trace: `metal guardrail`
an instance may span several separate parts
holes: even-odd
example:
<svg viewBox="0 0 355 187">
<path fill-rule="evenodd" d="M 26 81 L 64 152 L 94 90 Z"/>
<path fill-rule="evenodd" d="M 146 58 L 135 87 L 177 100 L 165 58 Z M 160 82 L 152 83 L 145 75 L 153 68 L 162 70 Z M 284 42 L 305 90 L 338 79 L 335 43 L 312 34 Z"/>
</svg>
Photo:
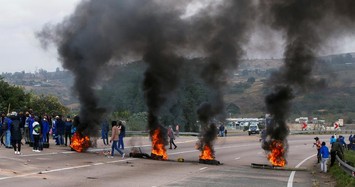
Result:
<svg viewBox="0 0 355 187">
<path fill-rule="evenodd" d="M 149 135 L 148 131 L 126 131 L 126 135 L 129 136 L 147 136 Z M 179 132 L 179 135 L 186 136 L 198 136 L 199 134 L 200 133 L 192 132 Z"/>
<path fill-rule="evenodd" d="M 338 134 L 342 133 L 343 134 L 351 134 L 355 133 L 355 129 L 349 129 L 347 130 L 302 130 L 304 131 L 298 130 L 292 130 L 291 129 L 290 134 L 334 134 L 334 133 Z"/>
<path fill-rule="evenodd" d="M 354 178 L 355 178 L 355 168 L 349 165 L 343 161 L 336 155 L 336 158 L 339 163 L 339 165 L 343 170 L 344 171 L 350 175 Z"/>
</svg>

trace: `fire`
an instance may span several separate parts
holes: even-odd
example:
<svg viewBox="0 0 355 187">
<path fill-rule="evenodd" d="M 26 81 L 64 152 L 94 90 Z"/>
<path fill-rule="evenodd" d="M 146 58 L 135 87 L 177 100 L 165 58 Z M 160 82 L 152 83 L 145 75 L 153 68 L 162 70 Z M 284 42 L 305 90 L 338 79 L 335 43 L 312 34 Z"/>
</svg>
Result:
<svg viewBox="0 0 355 187">
<path fill-rule="evenodd" d="M 200 156 L 200 159 L 207 160 L 214 160 L 214 158 L 212 150 L 210 146 L 206 145 L 204 145 L 203 149 Z"/>
<path fill-rule="evenodd" d="M 90 138 L 88 136 L 84 136 L 79 133 L 80 132 L 75 132 L 72 138 L 71 137 L 71 142 L 72 142 L 70 146 L 72 148 L 76 151 L 78 152 L 82 152 L 86 150 L 89 146 L 90 148 Z"/>
<path fill-rule="evenodd" d="M 284 157 L 285 152 L 284 145 L 281 140 L 273 140 L 270 146 L 271 151 L 268 155 L 268 158 L 272 165 L 276 166 L 280 166 L 282 167 L 286 165 L 286 161 Z"/>
<path fill-rule="evenodd" d="M 165 147 L 164 142 L 163 136 L 162 136 L 160 128 L 157 128 L 154 132 L 151 138 L 152 140 L 152 152 L 150 152 L 156 156 L 158 156 L 162 157 L 163 160 L 167 160 L 168 158 Z"/>
</svg>

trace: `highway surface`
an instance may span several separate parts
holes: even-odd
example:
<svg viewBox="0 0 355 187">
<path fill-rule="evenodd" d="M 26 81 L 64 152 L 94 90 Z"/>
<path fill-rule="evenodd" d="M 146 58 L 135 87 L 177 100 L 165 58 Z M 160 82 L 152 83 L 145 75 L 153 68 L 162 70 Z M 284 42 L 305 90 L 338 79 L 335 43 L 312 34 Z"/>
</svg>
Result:
<svg viewBox="0 0 355 187">
<path fill-rule="evenodd" d="M 276 187 L 280 186 L 289 187 L 312 187 L 312 170 L 298 171 L 292 171 L 292 168 L 311 168 L 316 162 L 316 148 L 312 147 L 315 135 L 292 135 L 288 136 L 289 150 L 287 158 L 288 163 L 285 169 L 277 170 L 252 168 L 250 163 L 269 164 L 265 152 L 261 149 L 258 135 L 244 136 L 219 137 L 215 143 L 215 152 L 216 160 L 220 161 L 223 165 L 208 165 L 198 163 L 200 152 L 194 148 L 197 137 L 180 137 L 176 138 L 177 149 L 168 150 L 168 161 L 162 161 L 127 157 L 132 146 L 140 146 L 143 152 L 150 153 L 150 142 L 148 137 L 125 138 L 126 149 L 125 147 L 126 158 L 122 159 L 118 154 L 113 158 L 106 157 L 103 149 L 110 149 L 103 147 L 99 138 L 98 149 L 91 149 L 84 153 L 73 152 L 67 147 L 56 146 L 51 144 L 50 148 L 36 154 L 28 145 L 24 145 L 22 155 L 15 155 L 12 149 L 0 148 L 0 186 L 39 186 L 114 186 L 140 186 L 144 187 L 165 186 L 217 186 Z M 319 136 L 320 140 L 328 142 L 330 135 Z M 184 158 L 185 162 L 178 162 L 177 158 Z"/>
</svg>

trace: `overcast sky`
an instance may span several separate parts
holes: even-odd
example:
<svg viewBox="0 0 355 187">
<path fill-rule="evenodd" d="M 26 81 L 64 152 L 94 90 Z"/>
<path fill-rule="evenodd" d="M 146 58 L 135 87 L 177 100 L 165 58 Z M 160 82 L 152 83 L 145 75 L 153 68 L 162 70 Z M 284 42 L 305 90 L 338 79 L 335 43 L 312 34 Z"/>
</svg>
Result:
<svg viewBox="0 0 355 187">
<path fill-rule="evenodd" d="M 61 67 L 61 65 L 57 60 L 55 49 L 44 51 L 35 37 L 34 32 L 41 30 L 41 29 L 45 23 L 58 23 L 66 16 L 73 12 L 75 7 L 79 0 L 0 0 L 0 10 L 1 14 L 0 19 L 0 72 L 13 72 L 20 71 L 33 72 L 37 69 L 44 69 L 48 71 L 54 71 L 57 67 Z"/>
<path fill-rule="evenodd" d="M 58 63 L 56 51 L 53 47 L 48 51 L 44 51 L 40 46 L 39 41 L 35 38 L 34 33 L 42 28 L 44 24 L 49 23 L 55 24 L 62 21 L 63 18 L 71 14 L 80 0 L 0 0 L 0 10 L 1 14 L 0 19 L 0 72 L 16 72 L 18 71 L 33 72 L 39 69 L 43 69 L 49 71 L 54 71 L 58 67 L 62 68 L 59 61 Z M 257 32 L 252 36 L 250 45 L 245 48 L 247 51 L 246 58 L 277 58 L 282 56 L 282 36 L 271 32 L 266 41 L 264 36 L 260 37 Z M 355 37 L 345 37 L 340 39 L 335 39 L 329 42 L 327 47 L 320 53 L 325 54 L 329 54 L 341 52 L 355 52 Z M 200 4 L 197 4 L 196 7 L 204 7 Z"/>
</svg>

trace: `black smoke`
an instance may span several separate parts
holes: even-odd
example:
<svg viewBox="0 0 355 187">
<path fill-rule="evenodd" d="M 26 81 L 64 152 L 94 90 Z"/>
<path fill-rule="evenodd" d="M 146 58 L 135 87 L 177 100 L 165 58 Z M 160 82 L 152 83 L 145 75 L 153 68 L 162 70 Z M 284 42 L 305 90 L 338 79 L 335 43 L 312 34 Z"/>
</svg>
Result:
<svg viewBox="0 0 355 187">
<path fill-rule="evenodd" d="M 207 56 L 207 62 L 202 69 L 201 77 L 210 88 L 210 100 L 205 103 L 202 103 L 198 109 L 197 113 L 202 126 L 201 129 L 200 148 L 201 150 L 206 143 L 213 151 L 213 142 L 217 136 L 217 128 L 215 123 L 212 123 L 213 120 L 217 119 L 223 122 L 226 116 L 224 111 L 225 107 L 223 99 L 223 89 L 226 85 L 228 76 L 233 70 L 237 69 L 240 61 L 244 53 L 242 46 L 248 42 L 249 36 L 248 34 L 251 28 L 255 12 L 253 1 L 243 0 L 238 1 L 223 1 L 223 3 L 213 10 L 212 7 L 208 8 L 195 17 L 196 27 L 201 38 L 208 38 L 208 40 L 203 39 L 199 42 L 206 41 L 201 44 L 203 49 Z M 212 8 L 214 16 L 210 15 L 211 9 Z"/>
<path fill-rule="evenodd" d="M 350 28 L 354 29 L 354 12 L 349 10 L 354 8 L 355 2 L 350 0 L 340 1 L 332 1 L 328 0 L 322 1 L 292 0 L 288 1 L 276 0 L 270 1 L 260 1 L 259 8 L 260 12 L 262 12 L 263 22 L 270 25 L 274 29 L 281 31 L 285 39 L 284 66 L 277 72 L 271 76 L 270 82 L 274 91 L 265 98 L 266 108 L 273 118 L 273 122 L 267 128 L 268 141 L 264 143 L 263 148 L 267 151 L 272 140 L 279 140 L 285 143 L 287 150 L 287 142 L 286 138 L 289 132 L 286 124 L 286 120 L 289 114 L 293 98 L 296 93 L 300 94 L 326 87 L 326 81 L 322 79 L 318 79 L 313 76 L 313 69 L 316 61 L 316 57 L 323 47 L 326 41 L 332 37 L 336 37 L 351 32 Z"/>
<path fill-rule="evenodd" d="M 184 52 L 193 53 L 202 51 L 203 55 L 209 58 L 201 76 L 214 92 L 211 97 L 210 102 L 213 109 L 208 114 L 211 119 L 218 115 L 223 116 L 224 106 L 222 96 L 222 88 L 225 84 L 227 71 L 237 68 L 239 60 L 243 54 L 242 45 L 248 40 L 247 33 L 252 16 L 252 5 L 249 0 L 237 1 L 221 1 L 217 6 L 211 5 L 190 18 L 184 19 L 182 18 L 189 1 L 120 0 L 90 0 L 81 2 L 77 7 L 74 13 L 57 25 L 47 25 L 37 35 L 44 45 L 52 42 L 56 45 L 63 67 L 74 73 L 75 77 L 74 89 L 78 95 L 81 105 L 80 116 L 82 121 L 77 129 L 87 135 L 95 135 L 98 129 L 100 120 L 106 110 L 99 106 L 99 100 L 95 94 L 96 82 L 106 73 L 101 71 L 111 63 L 131 58 L 141 58 L 148 64 L 143 84 L 145 99 L 148 107 L 149 119 L 148 126 L 152 133 L 156 128 L 167 124 L 159 124 L 159 115 L 161 108 L 171 96 L 172 92 L 178 87 L 181 63 L 184 58 Z"/>
<path fill-rule="evenodd" d="M 170 1 L 170 7 L 157 1 L 143 0 L 105 0 L 101 1 L 93 0 L 88 1 L 82 1 L 77 7 L 74 13 L 56 25 L 46 25 L 41 32 L 37 32 L 37 36 L 45 46 L 52 42 L 56 45 L 63 67 L 74 73 L 75 77 L 75 82 L 73 88 L 79 98 L 81 106 L 80 112 L 81 122 L 77 130 L 86 135 L 96 135 L 99 129 L 99 123 L 104 114 L 105 109 L 99 106 L 99 100 L 95 93 L 97 81 L 106 73 L 100 71 L 113 62 L 117 62 L 130 57 L 137 58 L 142 57 L 149 66 L 145 74 L 144 89 L 147 103 L 150 115 L 156 118 L 159 113 L 159 105 L 164 103 L 170 91 L 176 87 L 178 78 L 177 77 L 179 67 L 177 63 L 181 59 L 174 54 L 174 46 L 183 41 L 182 37 L 184 32 L 182 31 L 185 27 L 181 26 L 179 15 L 182 14 L 179 6 L 172 6 L 176 3 Z M 157 124 L 149 124 L 149 128 L 155 128 Z M 183 0 L 178 4 L 183 5 Z"/>
</svg>

